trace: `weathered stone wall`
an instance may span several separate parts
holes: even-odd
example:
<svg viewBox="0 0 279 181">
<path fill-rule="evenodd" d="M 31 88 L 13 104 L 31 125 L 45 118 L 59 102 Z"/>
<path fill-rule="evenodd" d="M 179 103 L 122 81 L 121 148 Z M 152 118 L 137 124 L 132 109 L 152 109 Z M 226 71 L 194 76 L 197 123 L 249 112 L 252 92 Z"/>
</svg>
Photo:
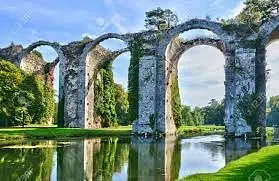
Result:
<svg viewBox="0 0 279 181">
<path fill-rule="evenodd" d="M 264 133 L 265 123 L 265 85 L 266 81 L 265 72 L 265 46 L 269 43 L 278 38 L 279 17 L 275 17 L 261 26 L 259 32 L 241 33 L 239 29 L 225 30 L 221 23 L 199 19 L 194 19 L 181 24 L 163 32 L 151 31 L 121 35 L 112 33 L 105 34 L 93 40 L 87 39 L 62 46 L 60 44 L 43 41 L 35 42 L 25 49 L 21 46 L 12 45 L 6 48 L 0 49 L 0 56 L 14 62 L 19 68 L 22 62 L 29 62 L 25 59 L 32 50 L 39 46 L 44 45 L 53 47 L 57 52 L 60 63 L 60 68 L 59 113 L 61 113 L 62 125 L 69 127 L 99 127 L 98 122 L 94 122 L 94 92 L 92 92 L 93 84 L 97 74 L 95 70 L 98 63 L 102 64 L 102 53 L 92 51 L 100 42 L 110 38 L 116 38 L 131 43 L 135 37 L 140 37 L 144 43 L 144 53 L 139 64 L 139 69 L 140 75 L 139 80 L 140 84 L 139 91 L 140 98 L 139 103 L 139 118 L 134 125 L 134 133 L 153 133 L 158 132 L 172 135 L 175 131 L 174 122 L 172 117 L 170 101 L 171 93 L 170 88 L 172 84 L 170 81 L 173 76 L 172 71 L 177 71 L 177 62 L 170 62 L 171 56 L 178 60 L 180 55 L 188 48 L 201 44 L 210 44 L 216 47 L 222 51 L 226 57 L 225 70 L 226 77 L 225 84 L 225 118 L 226 130 L 229 135 L 239 136 L 252 132 L 251 128 L 241 114 L 241 109 L 238 105 L 242 98 L 255 92 L 262 101 L 258 107 L 257 124 L 261 124 L 261 132 Z M 181 33 L 193 29 L 206 29 L 216 34 L 221 40 L 203 40 L 197 41 L 193 40 L 181 46 L 185 48 L 178 51 L 172 50 L 165 55 L 168 44 Z M 43 65 L 39 62 L 32 61 L 32 57 L 27 57 L 30 61 L 28 66 L 24 65 L 27 70 L 29 66 L 37 66 L 34 70 L 39 71 Z M 250 47 L 251 42 L 256 45 Z"/>
<path fill-rule="evenodd" d="M 39 75 L 45 75 L 45 70 L 46 62 L 42 59 L 44 58 L 40 57 L 34 53 L 32 51 L 31 53 L 26 55 L 21 61 L 21 63 L 20 68 L 26 72 L 29 73 L 33 73 Z"/>
<path fill-rule="evenodd" d="M 140 59 L 139 66 L 140 71 L 139 72 L 139 116 L 138 120 L 134 123 L 133 132 L 139 134 L 149 133 L 152 134 L 154 130 L 156 130 L 155 124 L 156 118 L 156 64 L 156 57 L 152 56 L 145 56 Z"/>
<path fill-rule="evenodd" d="M 1 49 L 0 50 L 0 57 L 10 61 L 19 67 L 20 67 L 20 59 L 19 61 L 18 56 L 23 50 L 23 46 L 21 45 L 15 45 L 12 43 L 11 45 L 5 48 Z"/>
<path fill-rule="evenodd" d="M 246 121 L 242 114 L 241 116 L 241 111 L 238 109 L 241 109 L 239 103 L 241 99 L 245 96 L 253 94 L 255 91 L 255 55 L 256 51 L 255 49 L 245 48 L 237 48 L 235 52 L 235 67 L 233 67 L 235 72 L 235 99 L 233 119 L 235 126 L 235 134 L 236 136 L 240 136 L 244 134 L 248 134 L 252 133 L 251 126 L 247 124 L 247 119 Z"/>
</svg>

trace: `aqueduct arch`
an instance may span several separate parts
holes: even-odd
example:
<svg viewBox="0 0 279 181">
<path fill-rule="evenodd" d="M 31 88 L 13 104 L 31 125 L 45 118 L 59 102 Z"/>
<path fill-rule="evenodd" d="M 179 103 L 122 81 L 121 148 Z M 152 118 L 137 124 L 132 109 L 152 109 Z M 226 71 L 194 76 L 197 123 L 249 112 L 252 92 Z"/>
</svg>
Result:
<svg viewBox="0 0 279 181">
<path fill-rule="evenodd" d="M 108 33 L 88 42 L 85 46 L 80 56 L 80 68 L 78 73 L 79 75 L 80 82 L 79 84 L 78 97 L 80 101 L 78 106 L 79 114 L 78 116 L 82 125 L 80 126 L 87 128 L 96 128 L 101 126 L 100 123 L 96 118 L 94 106 L 94 80 L 95 80 L 100 68 L 108 61 L 114 61 L 116 57 L 130 49 L 126 48 L 117 51 L 111 52 L 105 49 L 100 48 L 99 44 L 103 41 L 110 39 L 118 39 L 123 41 L 127 43 L 127 35 L 121 35 L 114 33 Z"/>
<path fill-rule="evenodd" d="M 180 34 L 189 30 L 198 29 L 203 29 L 208 30 L 216 34 L 221 40 L 206 39 L 189 41 L 182 45 L 180 50 L 174 56 L 176 61 L 186 49 L 197 45 L 204 44 L 213 46 L 218 48 L 224 53 L 226 61 L 225 64 L 225 116 L 226 131 L 228 135 L 237 136 L 249 134 L 253 132 L 245 114 L 247 110 L 242 104 L 245 98 L 255 94 L 257 95 L 256 106 L 252 108 L 257 110 L 257 119 L 256 124 L 262 128 L 261 132 L 264 136 L 265 120 L 265 82 L 265 46 L 273 39 L 279 37 L 279 33 L 275 31 L 279 25 L 279 17 L 273 17 L 270 21 L 263 24 L 258 32 L 244 32 L 237 28 L 227 30 L 222 23 L 199 19 L 194 19 L 181 24 L 164 31 L 147 31 L 120 35 L 115 33 L 109 33 L 101 36 L 93 40 L 73 42 L 62 46 L 57 43 L 52 43 L 45 41 L 38 41 L 22 51 L 19 47 L 17 51 L 13 51 L 13 46 L 0 50 L 0 56 L 10 58 L 16 64 L 22 60 L 26 54 L 35 48 L 42 45 L 47 45 L 52 47 L 56 50 L 59 57 L 60 65 L 60 90 L 64 94 L 59 94 L 63 112 L 64 127 L 92 127 L 88 123 L 87 117 L 91 114 L 87 108 L 87 100 L 91 96 L 89 91 L 92 81 L 87 78 L 93 76 L 87 74 L 87 66 L 94 70 L 104 62 L 100 54 L 93 51 L 99 43 L 107 39 L 114 38 L 119 39 L 129 44 L 128 48 L 133 58 L 132 49 L 137 47 L 138 71 L 138 119 L 134 121 L 133 133 L 138 134 L 152 134 L 157 133 L 170 134 L 174 134 L 175 130 L 172 121 L 168 121 L 171 117 L 168 96 L 169 79 L 171 76 L 170 64 L 165 60 L 170 59 L 165 54 L 169 44 L 172 40 Z M 113 52 L 107 53 L 113 60 L 122 50 L 119 52 Z M 87 64 L 89 54 L 92 54 L 92 64 Z"/>
<path fill-rule="evenodd" d="M 175 95 L 179 94 L 179 92 L 176 92 L 173 88 L 173 86 L 179 86 L 177 81 L 178 75 L 178 64 L 181 57 L 186 51 L 196 46 L 202 45 L 206 45 L 214 47 L 221 51 L 226 59 L 228 60 L 230 59 L 225 56 L 229 56 L 227 52 L 226 54 L 227 47 L 226 43 L 223 40 L 204 37 L 197 38 L 187 41 L 185 41 L 177 37 L 172 40 L 168 46 L 166 50 L 166 86 L 166 107 L 167 111 L 166 115 L 167 119 L 171 124 L 169 125 L 175 125 L 175 115 L 173 107 L 175 103 L 174 96 Z M 231 105 L 232 103 L 228 101 L 230 99 L 224 99 L 227 100 L 226 105 Z M 171 129 L 175 129 L 173 126 Z"/>
<path fill-rule="evenodd" d="M 258 121 L 260 125 L 262 130 L 261 131 L 265 133 L 266 121 L 266 104 L 267 100 L 266 95 L 266 86 L 267 82 L 266 71 L 266 47 L 274 41 L 278 40 L 279 38 L 279 16 L 272 18 L 261 26 L 257 37 L 257 40 L 259 43 L 256 48 L 256 61 L 255 65 L 256 73 L 256 78 L 255 82 L 256 86 L 256 92 L 259 99 L 258 99 L 256 108 L 258 111 Z"/>
</svg>

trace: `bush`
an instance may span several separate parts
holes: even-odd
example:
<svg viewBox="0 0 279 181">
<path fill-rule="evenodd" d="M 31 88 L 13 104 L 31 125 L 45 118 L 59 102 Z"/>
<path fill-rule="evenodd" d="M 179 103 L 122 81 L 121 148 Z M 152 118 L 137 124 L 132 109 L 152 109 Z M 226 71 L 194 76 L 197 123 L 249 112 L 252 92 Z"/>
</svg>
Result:
<svg viewBox="0 0 279 181">
<path fill-rule="evenodd" d="M 55 110 L 55 106 L 54 91 L 51 85 L 45 84 L 41 77 L 31 74 L 27 74 L 25 73 L 13 64 L 7 61 L 0 60 L 0 126 L 14 126 L 31 123 L 36 124 L 46 123 L 53 119 L 53 117 Z"/>
</svg>

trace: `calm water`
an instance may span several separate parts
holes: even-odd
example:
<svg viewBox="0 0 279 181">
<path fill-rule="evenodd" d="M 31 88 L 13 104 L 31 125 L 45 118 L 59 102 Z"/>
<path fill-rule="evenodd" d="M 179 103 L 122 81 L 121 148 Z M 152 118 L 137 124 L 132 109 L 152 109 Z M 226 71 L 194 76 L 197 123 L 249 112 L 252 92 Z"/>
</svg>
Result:
<svg viewBox="0 0 279 181">
<path fill-rule="evenodd" d="M 6 146 L 0 148 L 0 180 L 11 181 L 35 180 L 52 181 L 80 181 L 84 180 L 95 181 L 138 181 L 162 181 L 160 180 L 172 181 L 185 176 L 197 173 L 202 173 L 215 172 L 226 165 L 227 163 L 253 151 L 257 150 L 261 146 L 257 143 L 241 139 L 225 139 L 219 135 L 210 135 L 178 140 L 171 138 L 159 140 L 145 140 L 137 138 L 128 139 L 112 138 L 105 138 L 82 140 L 64 141 L 38 141 L 22 143 L 21 145 Z"/>
</svg>

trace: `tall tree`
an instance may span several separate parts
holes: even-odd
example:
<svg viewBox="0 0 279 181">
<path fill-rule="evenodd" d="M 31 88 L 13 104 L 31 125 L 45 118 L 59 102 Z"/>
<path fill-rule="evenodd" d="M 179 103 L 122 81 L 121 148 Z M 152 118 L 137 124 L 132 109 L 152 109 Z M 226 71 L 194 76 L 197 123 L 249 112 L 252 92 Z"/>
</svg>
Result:
<svg viewBox="0 0 279 181">
<path fill-rule="evenodd" d="M 236 18 L 237 21 L 241 23 L 259 24 L 268 20 L 273 16 L 278 15 L 279 11 L 279 4 L 278 0 L 247 0 L 245 3 L 244 1 L 245 7 L 241 12 Z"/>
<path fill-rule="evenodd" d="M 147 12 L 146 13 L 145 26 L 147 29 L 160 30 L 168 29 L 176 25 L 177 25 L 178 21 L 179 21 L 177 15 L 169 9 L 163 9 L 159 7 L 155 9 Z"/>
</svg>

